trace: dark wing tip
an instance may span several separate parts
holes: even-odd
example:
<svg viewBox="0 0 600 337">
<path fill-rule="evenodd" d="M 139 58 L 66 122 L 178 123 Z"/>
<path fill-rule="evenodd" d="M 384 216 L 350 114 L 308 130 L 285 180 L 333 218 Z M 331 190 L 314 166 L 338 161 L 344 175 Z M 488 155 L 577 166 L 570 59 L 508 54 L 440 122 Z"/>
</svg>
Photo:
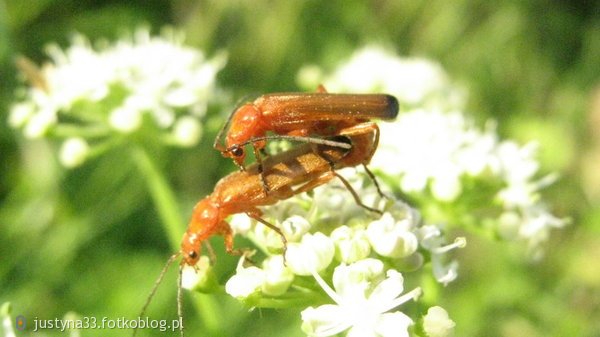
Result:
<svg viewBox="0 0 600 337">
<path fill-rule="evenodd" d="M 386 113 L 386 118 L 393 119 L 397 117 L 399 110 L 399 103 L 395 96 L 385 94 L 387 106 Z"/>
</svg>

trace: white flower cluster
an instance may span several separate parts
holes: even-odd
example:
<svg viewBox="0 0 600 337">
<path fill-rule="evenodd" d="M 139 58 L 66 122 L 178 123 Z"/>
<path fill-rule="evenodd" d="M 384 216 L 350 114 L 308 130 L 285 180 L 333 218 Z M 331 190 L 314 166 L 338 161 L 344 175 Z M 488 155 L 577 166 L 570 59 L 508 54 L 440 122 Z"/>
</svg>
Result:
<svg viewBox="0 0 600 337">
<path fill-rule="evenodd" d="M 284 261 L 282 240 L 276 232 L 242 214 L 234 215 L 230 222 L 235 232 L 250 237 L 267 257 L 260 265 L 245 266 L 243 257 L 235 273 L 226 284 L 226 292 L 252 306 L 269 306 L 273 299 L 311 304 L 311 299 L 322 297 L 321 288 L 336 304 L 308 307 L 302 314 L 304 332 L 316 336 L 330 336 L 349 329 L 348 335 L 361 336 L 368 332 L 383 336 L 398 336 L 415 322 L 402 312 L 393 310 L 408 300 L 417 298 L 421 291 L 417 288 L 403 295 L 404 273 L 419 271 L 425 262 L 432 261 L 434 275 L 440 283 L 446 284 L 456 277 L 457 262 L 447 262 L 447 255 L 451 250 L 464 246 L 464 239 L 446 246 L 440 229 L 432 225 L 423 226 L 417 212 L 401 201 L 381 199 L 373 185 L 364 186 L 364 180 L 353 169 L 349 169 L 353 176 L 347 179 L 360 194 L 363 202 L 384 210 L 383 215 L 374 214 L 357 205 L 341 183 L 332 182 L 314 190 L 313 196 L 300 195 L 264 209 L 263 218 L 281 229 L 288 241 Z M 184 273 L 184 282 L 187 288 L 196 288 L 197 276 L 193 279 Z M 314 279 L 308 287 L 307 277 Z M 327 285 L 331 282 L 335 291 Z"/>
<path fill-rule="evenodd" d="M 37 138 L 49 135 L 64 140 L 60 156 L 61 162 L 69 168 L 82 163 L 91 150 L 88 142 L 98 143 L 114 133 L 129 134 L 138 131 L 146 124 L 159 131 L 154 133 L 161 140 L 177 146 L 193 146 L 199 141 L 202 131 L 199 119 L 205 112 L 209 101 L 214 95 L 216 74 L 225 64 L 225 56 L 221 55 L 209 60 L 200 51 L 183 45 L 183 36 L 172 30 L 165 30 L 161 36 L 153 37 L 147 29 L 140 29 L 130 38 L 125 38 L 113 44 L 105 42 L 95 47 L 82 35 L 75 36 L 71 46 L 63 50 L 56 45 L 51 45 L 46 49 L 51 61 L 38 70 L 28 62 L 22 62 L 30 68 L 25 71 L 33 85 L 25 90 L 23 99 L 12 107 L 9 117 L 9 123 L 12 127 L 21 129 L 27 138 Z"/>
<path fill-rule="evenodd" d="M 476 211 L 482 222 L 490 219 L 495 223 L 494 230 L 506 239 L 524 241 L 532 257 L 538 257 L 542 254 L 541 244 L 547 240 L 551 229 L 564 226 L 567 221 L 553 216 L 540 198 L 539 191 L 557 178 L 552 174 L 538 179 L 539 164 L 536 159 L 536 147 L 533 143 L 522 146 L 513 141 L 500 139 L 496 131 L 494 122 L 489 122 L 482 129 L 463 113 L 466 100 L 466 94 L 449 80 L 440 65 L 421 59 L 404 59 L 378 48 L 366 48 L 357 52 L 347 63 L 340 66 L 328 77 L 311 77 L 301 74 L 300 78 L 313 78 L 313 82 L 322 83 L 332 92 L 350 92 L 354 93 L 385 92 L 395 96 L 400 100 L 401 111 L 396 121 L 388 123 L 380 123 L 381 132 L 380 145 L 370 166 L 398 183 L 394 187 L 409 195 L 415 196 L 417 206 L 428 206 L 432 203 L 469 205 L 458 209 L 466 209 L 474 214 L 463 214 L 472 218 Z M 448 215 L 446 222 L 450 223 L 462 220 Z M 424 212 L 426 222 L 428 214 Z"/>
</svg>

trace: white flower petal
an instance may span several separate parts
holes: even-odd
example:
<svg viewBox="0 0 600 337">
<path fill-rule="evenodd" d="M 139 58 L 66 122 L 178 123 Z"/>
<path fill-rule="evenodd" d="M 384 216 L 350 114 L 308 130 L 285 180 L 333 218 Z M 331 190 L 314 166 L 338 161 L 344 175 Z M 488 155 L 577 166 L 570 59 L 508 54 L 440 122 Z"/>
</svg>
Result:
<svg viewBox="0 0 600 337">
<path fill-rule="evenodd" d="M 408 328 L 413 324 L 413 320 L 402 312 L 393 312 L 389 313 L 382 314 L 377 322 L 375 330 L 378 336 L 385 337 L 409 337 Z"/>
<path fill-rule="evenodd" d="M 414 253 L 418 247 L 418 241 L 415 235 L 410 231 L 412 224 L 409 220 L 396 221 L 390 213 L 385 213 L 381 218 L 370 223 L 367 228 L 366 233 L 368 239 L 374 251 L 383 256 L 395 258 L 401 258 L 406 257 Z"/>
<path fill-rule="evenodd" d="M 225 291 L 233 297 L 240 299 L 244 299 L 259 291 L 263 285 L 264 279 L 264 274 L 263 270 L 253 266 L 246 268 L 238 268 L 237 273 L 228 280 L 225 286 Z"/>
<path fill-rule="evenodd" d="M 373 290 L 370 295 L 369 300 L 378 303 L 385 303 L 390 302 L 390 299 L 396 299 L 404 290 L 404 280 L 402 274 L 394 270 L 387 270 L 387 278 L 380 282 Z M 389 310 L 393 309 L 393 307 L 389 308 L 383 307 L 385 308 L 380 308 L 381 312 L 385 312 Z"/>
<path fill-rule="evenodd" d="M 264 277 L 264 281 L 261 289 L 264 294 L 270 296 L 278 296 L 284 294 L 289 288 L 294 279 L 294 275 L 289 268 L 284 265 L 283 255 L 274 255 L 266 259 L 263 263 Z"/>
<path fill-rule="evenodd" d="M 341 332 L 349 328 L 350 324 L 346 321 L 344 313 L 338 305 L 325 304 L 316 308 L 310 307 L 301 312 L 301 316 L 303 321 L 302 330 L 310 336 L 331 336 Z"/>
<path fill-rule="evenodd" d="M 334 242 L 336 250 L 335 253 L 336 259 L 345 263 L 352 263 L 366 258 L 370 254 L 371 248 L 365 230 L 362 228 L 351 228 L 347 226 L 340 226 L 333 231 L 330 236 Z"/>
</svg>

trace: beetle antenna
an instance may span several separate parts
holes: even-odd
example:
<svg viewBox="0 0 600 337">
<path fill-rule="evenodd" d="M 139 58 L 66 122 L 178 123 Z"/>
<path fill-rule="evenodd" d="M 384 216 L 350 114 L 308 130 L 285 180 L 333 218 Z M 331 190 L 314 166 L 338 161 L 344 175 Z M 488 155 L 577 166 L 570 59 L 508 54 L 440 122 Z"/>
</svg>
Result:
<svg viewBox="0 0 600 337">
<path fill-rule="evenodd" d="M 213 144 L 213 148 L 219 151 L 225 151 L 226 149 L 223 140 L 226 130 L 228 130 L 232 119 L 235 113 L 244 103 L 250 99 L 248 98 L 256 95 L 246 95 L 239 99 L 235 105 L 235 107 L 229 115 L 225 123 L 216 136 Z"/>
<path fill-rule="evenodd" d="M 154 284 L 154 285 L 146 300 L 138 317 L 142 317 L 145 314 L 148 307 L 165 275 L 169 268 L 176 259 L 180 256 L 181 252 L 177 252 L 170 257 L 163 268 Z M 135 337 L 137 333 L 138 327 L 136 326 L 133 331 L 132 337 Z M 181 271 L 180 273 L 180 286 L 181 284 Z M 178 296 L 179 298 L 179 293 Z"/>
<path fill-rule="evenodd" d="M 180 332 L 180 337 L 184 337 L 184 332 L 183 311 L 183 302 L 182 281 L 182 274 L 183 268 L 181 265 L 179 268 L 178 280 L 177 299 L 177 307 L 178 317 L 179 317 L 181 321 Z"/>
<path fill-rule="evenodd" d="M 259 141 L 266 140 L 285 140 L 315 144 L 329 146 L 344 149 L 351 149 L 352 145 L 345 142 L 338 141 L 326 139 L 319 137 L 296 136 L 282 135 L 274 135 L 268 136 L 254 137 L 237 145 L 242 146 Z"/>
</svg>

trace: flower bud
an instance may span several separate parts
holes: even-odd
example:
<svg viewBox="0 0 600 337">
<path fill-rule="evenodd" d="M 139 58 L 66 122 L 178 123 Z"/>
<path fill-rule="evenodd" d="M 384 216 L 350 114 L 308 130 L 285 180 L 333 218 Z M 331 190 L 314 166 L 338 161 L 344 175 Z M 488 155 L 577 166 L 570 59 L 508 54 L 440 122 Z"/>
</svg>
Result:
<svg viewBox="0 0 600 337">
<path fill-rule="evenodd" d="M 89 152 L 89 147 L 87 143 L 84 139 L 78 137 L 76 138 L 70 138 L 65 141 L 62 145 L 59 154 L 59 159 L 62 165 L 68 168 L 73 168 L 78 166 L 82 164 L 85 160 Z"/>
<path fill-rule="evenodd" d="M 335 229 L 330 236 L 335 245 L 335 256 L 337 260 L 346 263 L 351 263 L 366 258 L 370 253 L 371 249 L 365 230 L 362 228 L 353 228 L 346 226 L 342 226 Z"/>
<path fill-rule="evenodd" d="M 428 337 L 449 337 L 453 335 L 455 324 L 455 322 L 450 319 L 446 310 L 439 306 L 435 306 L 428 309 L 427 314 L 423 318 L 423 328 Z"/>
<path fill-rule="evenodd" d="M 417 238 L 410 230 L 411 225 L 409 219 L 404 219 L 397 222 L 389 213 L 386 213 L 378 220 L 371 222 L 367 229 L 366 234 L 374 251 L 383 256 L 395 258 L 401 258 L 406 257 L 414 253 L 418 247 L 418 242 Z"/>
<path fill-rule="evenodd" d="M 264 278 L 264 282 L 261 289 L 264 294 L 270 296 L 278 296 L 284 294 L 288 289 L 294 279 L 294 275 L 288 267 L 284 265 L 283 256 L 281 255 L 275 255 L 270 257 L 263 262 Z"/>
<path fill-rule="evenodd" d="M 300 243 L 292 243 L 288 244 L 286 255 L 287 264 L 294 274 L 301 275 L 310 275 L 314 272 L 320 271 L 324 269 L 332 262 L 335 250 L 333 242 L 330 238 L 319 232 L 312 234 L 305 234 Z"/>
</svg>

